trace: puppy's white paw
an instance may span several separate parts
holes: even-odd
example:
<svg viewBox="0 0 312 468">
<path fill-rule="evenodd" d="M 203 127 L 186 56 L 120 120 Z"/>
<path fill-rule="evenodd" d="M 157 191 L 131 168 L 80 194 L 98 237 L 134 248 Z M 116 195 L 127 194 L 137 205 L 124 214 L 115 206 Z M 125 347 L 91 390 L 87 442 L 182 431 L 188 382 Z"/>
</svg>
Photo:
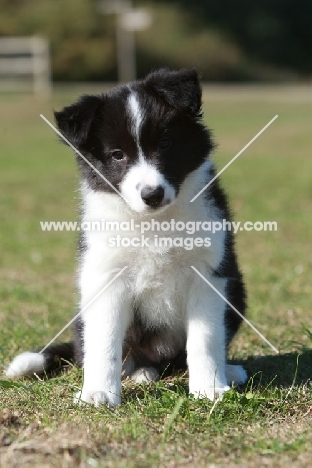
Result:
<svg viewBox="0 0 312 468">
<path fill-rule="evenodd" d="M 223 397 L 223 394 L 229 390 L 231 388 L 227 385 L 222 385 L 224 386 L 206 387 L 194 389 L 190 388 L 190 393 L 195 397 L 193 398 L 199 399 L 206 398 L 212 401 L 217 400 L 221 401 Z"/>
<path fill-rule="evenodd" d="M 152 381 L 156 381 L 159 377 L 159 373 L 156 369 L 152 367 L 147 367 L 149 368 L 140 368 L 135 371 L 131 376 L 131 377 L 135 382 L 139 384 L 144 383 L 148 383 Z"/>
<path fill-rule="evenodd" d="M 84 388 L 77 393 L 74 399 L 74 403 L 80 405 L 83 403 L 87 403 L 92 405 L 98 407 L 102 405 L 106 405 L 110 407 L 114 407 L 121 404 L 121 399 L 119 395 L 114 394 L 110 392 L 101 391 L 97 390 L 88 390 Z"/>
<path fill-rule="evenodd" d="M 229 384 L 234 383 L 234 385 L 244 384 L 247 380 L 248 376 L 246 370 L 240 365 L 233 365 L 227 364 L 225 369 L 227 381 Z"/>
</svg>

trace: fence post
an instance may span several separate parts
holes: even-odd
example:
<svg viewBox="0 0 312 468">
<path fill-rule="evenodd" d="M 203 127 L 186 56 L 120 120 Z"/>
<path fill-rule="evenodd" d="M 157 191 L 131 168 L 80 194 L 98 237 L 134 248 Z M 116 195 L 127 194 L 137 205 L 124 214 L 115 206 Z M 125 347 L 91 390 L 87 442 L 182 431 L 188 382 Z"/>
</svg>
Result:
<svg viewBox="0 0 312 468">
<path fill-rule="evenodd" d="M 20 77 L 24 78 L 29 75 L 32 76 L 34 94 L 49 96 L 52 88 L 51 81 L 51 71 L 49 47 L 49 42 L 44 38 L 35 36 L 33 37 L 4 37 L 0 38 L 0 76 L 10 78 L 10 86 L 12 89 L 12 77 Z M 18 81 L 13 81 L 14 85 L 18 86 Z M 24 86 L 20 86 L 20 89 L 25 89 L 25 82 Z"/>
</svg>

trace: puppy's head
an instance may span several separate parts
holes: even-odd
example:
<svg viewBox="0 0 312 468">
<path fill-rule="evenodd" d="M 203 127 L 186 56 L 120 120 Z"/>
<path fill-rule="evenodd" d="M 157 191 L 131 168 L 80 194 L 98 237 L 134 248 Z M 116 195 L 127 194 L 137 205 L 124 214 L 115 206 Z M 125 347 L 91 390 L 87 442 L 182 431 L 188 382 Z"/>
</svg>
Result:
<svg viewBox="0 0 312 468">
<path fill-rule="evenodd" d="M 207 130 L 201 123 L 201 89 L 196 71 L 192 70 L 171 71 L 167 70 L 160 70 L 148 75 L 144 80 L 138 81 L 116 88 L 104 95 L 98 96 L 83 96 L 74 104 L 54 114 L 60 131 L 84 157 L 77 155 L 77 160 L 82 172 L 82 176 L 93 190 L 114 192 L 112 185 L 123 195 L 131 209 L 137 212 L 152 212 L 163 209 L 173 203 L 178 195 L 180 187 L 187 175 L 199 167 L 204 161 L 212 148 L 210 136 Z M 93 167 L 86 162 L 85 157 Z"/>
</svg>

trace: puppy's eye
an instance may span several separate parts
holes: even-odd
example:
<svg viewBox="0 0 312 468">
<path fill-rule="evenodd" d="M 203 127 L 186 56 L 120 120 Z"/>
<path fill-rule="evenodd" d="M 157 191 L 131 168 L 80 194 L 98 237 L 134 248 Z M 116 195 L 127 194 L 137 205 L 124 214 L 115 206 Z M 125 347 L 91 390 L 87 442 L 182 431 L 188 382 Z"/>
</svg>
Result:
<svg viewBox="0 0 312 468">
<path fill-rule="evenodd" d="M 159 149 L 164 150 L 164 149 L 168 149 L 171 145 L 171 141 L 167 138 L 162 138 L 159 142 Z"/>
<path fill-rule="evenodd" d="M 124 153 L 120 150 L 114 150 L 112 153 L 113 160 L 114 159 L 118 161 L 123 160 L 125 157 Z"/>
</svg>

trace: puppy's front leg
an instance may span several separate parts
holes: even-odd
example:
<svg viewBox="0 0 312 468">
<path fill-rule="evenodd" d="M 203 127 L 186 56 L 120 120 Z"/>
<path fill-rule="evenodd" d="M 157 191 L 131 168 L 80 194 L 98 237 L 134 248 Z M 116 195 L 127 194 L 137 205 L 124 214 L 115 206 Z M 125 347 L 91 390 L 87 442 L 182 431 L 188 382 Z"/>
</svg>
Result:
<svg viewBox="0 0 312 468">
<path fill-rule="evenodd" d="M 130 321 L 130 301 L 126 289 L 126 284 L 122 278 L 118 278 L 115 282 L 102 292 L 82 314 L 83 329 L 84 379 L 82 391 L 77 394 L 76 401 L 83 401 L 95 405 L 106 404 L 113 407 L 121 403 L 122 347 L 125 333 Z M 87 304 L 92 298 L 89 287 L 82 286 L 82 305 Z M 96 288 L 92 288 L 94 297 L 111 277 Z"/>
<path fill-rule="evenodd" d="M 200 278 L 196 278 L 191 290 L 187 310 L 187 359 L 189 371 L 189 391 L 197 398 L 208 398 L 212 400 L 216 398 L 220 398 L 225 391 L 229 390 L 227 383 L 225 372 L 226 357 L 224 317 L 225 309 L 225 302 L 206 284 Z M 225 291 L 225 280 L 210 277 L 209 279 L 220 292 L 224 295 Z"/>
</svg>

